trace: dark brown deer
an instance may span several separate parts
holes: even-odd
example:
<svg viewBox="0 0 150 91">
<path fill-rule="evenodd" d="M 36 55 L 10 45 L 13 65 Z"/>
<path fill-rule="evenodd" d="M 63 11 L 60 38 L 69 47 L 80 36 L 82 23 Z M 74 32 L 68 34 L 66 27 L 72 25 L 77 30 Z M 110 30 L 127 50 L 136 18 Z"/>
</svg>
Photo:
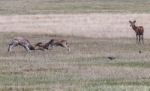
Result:
<svg viewBox="0 0 150 91">
<path fill-rule="evenodd" d="M 143 37 L 144 33 L 144 29 L 143 26 L 137 26 L 135 25 L 136 21 L 135 20 L 133 21 L 129 21 L 130 25 L 135 32 L 136 34 L 136 41 L 137 43 L 141 43 L 141 39 L 144 44 L 144 38 Z"/>
<path fill-rule="evenodd" d="M 34 46 L 37 47 L 37 46 L 41 48 L 46 49 L 48 50 L 50 46 L 51 49 L 52 48 L 56 46 L 59 46 L 65 48 L 69 51 L 70 51 L 70 49 L 67 41 L 66 40 L 56 39 L 51 39 L 50 41 L 46 43 L 39 42 Z"/>
<path fill-rule="evenodd" d="M 14 37 L 10 43 L 9 42 L 8 52 L 12 51 L 13 48 L 17 46 L 21 46 L 24 47 L 27 52 L 31 52 L 31 50 L 44 50 L 41 48 L 37 48 L 37 49 L 32 45 L 30 44 L 32 43 L 28 42 L 30 41 L 25 38 L 21 37 L 15 37 L 15 39 Z"/>
</svg>

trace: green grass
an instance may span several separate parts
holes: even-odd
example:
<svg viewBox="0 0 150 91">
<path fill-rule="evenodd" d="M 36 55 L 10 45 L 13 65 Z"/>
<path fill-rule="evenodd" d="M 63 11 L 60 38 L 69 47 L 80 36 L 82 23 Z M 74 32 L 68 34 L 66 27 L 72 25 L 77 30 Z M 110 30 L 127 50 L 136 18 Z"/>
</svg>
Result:
<svg viewBox="0 0 150 91">
<path fill-rule="evenodd" d="M 149 4 L 150 4 L 149 0 L 113 0 L 1 0 L 0 3 L 0 14 L 36 14 L 41 14 L 58 13 L 105 13 L 103 12 L 108 13 L 149 13 L 150 8 Z"/>
</svg>

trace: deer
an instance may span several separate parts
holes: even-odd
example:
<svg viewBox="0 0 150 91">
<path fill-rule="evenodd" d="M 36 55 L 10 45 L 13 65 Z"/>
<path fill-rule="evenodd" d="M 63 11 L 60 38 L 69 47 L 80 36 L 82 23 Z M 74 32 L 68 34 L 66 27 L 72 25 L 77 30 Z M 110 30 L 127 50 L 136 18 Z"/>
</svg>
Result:
<svg viewBox="0 0 150 91">
<path fill-rule="evenodd" d="M 50 41 L 46 43 L 38 42 L 35 46 L 35 47 L 39 46 L 38 47 L 48 50 L 50 46 L 51 50 L 53 47 L 59 46 L 65 48 L 69 51 L 70 51 L 70 48 L 68 44 L 67 40 L 57 39 L 51 39 Z"/>
<path fill-rule="evenodd" d="M 70 52 L 70 48 L 68 44 L 67 40 L 57 39 L 52 39 L 49 41 L 50 45 L 51 48 L 59 46 L 65 48 Z"/>
<path fill-rule="evenodd" d="M 39 42 L 35 44 L 35 48 L 38 48 L 36 47 L 41 48 L 44 50 L 44 49 L 48 50 L 49 49 L 50 41 L 46 43 Z"/>
<path fill-rule="evenodd" d="M 132 21 L 129 21 L 130 25 L 135 32 L 136 34 L 136 41 L 137 43 L 141 43 L 141 39 L 142 41 L 143 44 L 144 42 L 144 37 L 143 39 L 144 34 L 144 30 L 143 26 L 137 26 L 135 25 L 136 21 L 136 20 Z"/>
<path fill-rule="evenodd" d="M 32 45 L 31 44 L 29 40 L 23 37 L 16 37 L 14 38 L 13 38 L 9 44 L 8 48 L 8 52 L 11 52 L 14 47 L 20 46 L 24 47 L 24 48 L 27 52 L 31 52 L 31 50 L 43 50 L 43 48 L 38 47 L 40 48 L 36 48 Z"/>
</svg>

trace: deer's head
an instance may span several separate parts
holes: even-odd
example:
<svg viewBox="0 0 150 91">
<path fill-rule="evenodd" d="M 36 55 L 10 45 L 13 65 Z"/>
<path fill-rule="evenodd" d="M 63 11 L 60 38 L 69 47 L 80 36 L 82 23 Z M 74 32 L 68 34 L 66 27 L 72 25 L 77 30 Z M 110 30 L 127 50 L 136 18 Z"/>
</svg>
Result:
<svg viewBox="0 0 150 91">
<path fill-rule="evenodd" d="M 129 21 L 131 27 L 135 26 L 136 20 L 132 21 Z"/>
<path fill-rule="evenodd" d="M 51 39 L 48 43 L 49 45 L 54 43 L 54 39 Z"/>
</svg>

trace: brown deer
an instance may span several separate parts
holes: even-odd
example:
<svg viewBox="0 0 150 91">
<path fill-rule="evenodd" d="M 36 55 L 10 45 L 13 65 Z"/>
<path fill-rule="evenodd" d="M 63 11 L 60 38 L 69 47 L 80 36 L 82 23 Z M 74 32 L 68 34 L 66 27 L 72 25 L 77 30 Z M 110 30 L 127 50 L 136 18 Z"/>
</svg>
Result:
<svg viewBox="0 0 150 91">
<path fill-rule="evenodd" d="M 144 30 L 143 26 L 137 26 L 135 25 L 136 21 L 135 20 L 133 21 L 129 21 L 130 25 L 135 32 L 136 34 L 136 41 L 137 43 L 141 43 L 141 39 L 144 44 L 144 37 L 143 39 Z"/>
<path fill-rule="evenodd" d="M 65 48 L 69 51 L 70 51 L 70 48 L 68 44 L 67 40 L 57 39 L 52 39 L 48 42 L 50 43 L 50 47 L 52 48 L 56 46 L 59 46 Z"/>
<path fill-rule="evenodd" d="M 51 49 L 52 48 L 56 46 L 59 46 L 65 48 L 69 51 L 70 51 L 70 49 L 67 41 L 66 40 L 56 39 L 51 39 L 50 41 L 46 43 L 39 42 L 34 46 L 37 47 L 37 46 L 41 48 L 46 49 L 48 50 L 50 46 Z"/>
<path fill-rule="evenodd" d="M 48 50 L 50 43 L 50 41 L 46 43 L 39 42 L 35 44 L 35 48 L 38 48 L 36 47 L 41 48 L 44 49 L 42 50 L 47 49 Z"/>
<path fill-rule="evenodd" d="M 30 44 L 32 43 L 28 42 L 30 41 L 25 38 L 21 37 L 15 37 L 15 39 L 14 37 L 10 43 L 9 42 L 8 52 L 12 51 L 13 48 L 17 46 L 21 46 L 24 47 L 27 52 L 31 52 L 31 50 L 44 50 L 41 48 L 37 48 L 37 49 L 32 45 Z"/>
</svg>

